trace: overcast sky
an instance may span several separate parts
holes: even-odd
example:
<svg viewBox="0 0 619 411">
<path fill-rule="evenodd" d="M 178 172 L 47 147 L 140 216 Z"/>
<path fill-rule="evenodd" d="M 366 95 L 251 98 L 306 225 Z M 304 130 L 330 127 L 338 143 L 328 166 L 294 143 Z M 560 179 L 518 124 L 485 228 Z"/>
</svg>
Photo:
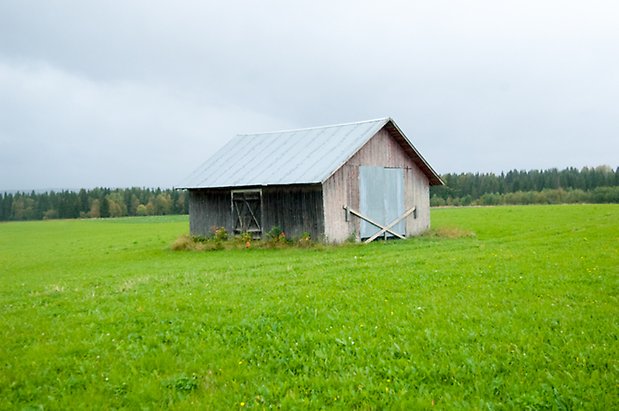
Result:
<svg viewBox="0 0 619 411">
<path fill-rule="evenodd" d="M 177 1 L 129 0 L 107 1 L 1 0 L 0 5 L 0 190 L 129 186 L 174 187 L 235 134 L 315 126 L 391 116 L 437 172 L 491 171 L 576 166 L 619 165 L 619 2 L 615 0 L 319 1 Z"/>
</svg>

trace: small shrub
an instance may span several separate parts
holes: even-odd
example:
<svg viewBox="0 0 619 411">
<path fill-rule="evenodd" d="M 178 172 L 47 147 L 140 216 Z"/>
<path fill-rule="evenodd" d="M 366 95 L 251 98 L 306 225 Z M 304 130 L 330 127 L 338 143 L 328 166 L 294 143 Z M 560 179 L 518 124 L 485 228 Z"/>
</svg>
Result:
<svg viewBox="0 0 619 411">
<path fill-rule="evenodd" d="M 253 239 L 253 237 L 251 233 L 245 232 L 240 235 L 240 237 L 242 242 L 246 242 L 254 240 Z"/>
<path fill-rule="evenodd" d="M 278 240 L 281 235 L 283 234 L 285 238 L 285 234 L 279 226 L 273 226 L 267 233 L 267 239 L 272 240 Z"/>
<path fill-rule="evenodd" d="M 219 227 L 213 226 L 212 228 L 211 226 L 211 231 L 213 234 L 213 239 L 216 241 L 227 241 L 229 236 L 227 230 L 223 227 Z"/>
<path fill-rule="evenodd" d="M 253 237 L 251 233 L 245 232 L 235 237 L 235 242 L 237 246 L 239 246 L 247 248 L 251 248 Z"/>
<path fill-rule="evenodd" d="M 267 247 L 276 247 L 278 248 L 292 243 L 287 237 L 284 231 L 279 227 L 276 226 L 267 232 L 266 240 L 263 244 Z"/>
</svg>

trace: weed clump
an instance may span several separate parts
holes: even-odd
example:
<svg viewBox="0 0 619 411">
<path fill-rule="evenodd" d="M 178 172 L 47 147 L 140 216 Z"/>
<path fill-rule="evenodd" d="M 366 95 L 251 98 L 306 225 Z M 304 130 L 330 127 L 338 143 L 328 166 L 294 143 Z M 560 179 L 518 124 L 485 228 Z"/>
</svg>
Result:
<svg viewBox="0 0 619 411">
<path fill-rule="evenodd" d="M 212 237 L 215 241 L 224 242 L 222 241 L 227 241 L 229 237 L 227 230 L 223 227 L 212 226 L 211 229 Z"/>
<path fill-rule="evenodd" d="M 171 244 L 170 248 L 174 251 L 185 251 L 187 250 L 198 251 L 198 244 L 200 244 L 196 239 L 196 238 L 191 236 L 187 234 L 184 234 L 179 237 Z"/>
<path fill-rule="evenodd" d="M 291 241 L 286 235 L 284 231 L 280 227 L 276 226 L 267 232 L 266 237 L 265 246 L 271 248 L 279 248 L 291 245 Z"/>
<path fill-rule="evenodd" d="M 176 251 L 197 251 L 220 250 L 225 248 L 223 241 L 214 239 L 197 236 L 191 236 L 187 234 L 183 234 L 174 241 L 170 246 L 171 250 Z"/>
<path fill-rule="evenodd" d="M 252 234 L 247 232 L 230 237 L 224 227 L 211 227 L 211 236 L 205 237 L 193 236 L 186 234 L 179 236 L 170 246 L 171 250 L 176 251 L 199 251 L 222 250 L 226 249 L 277 248 L 297 247 L 302 248 L 310 248 L 318 245 L 318 242 L 313 241 L 309 232 L 304 232 L 298 238 L 290 239 L 280 227 L 274 227 L 266 233 L 265 238 L 261 240 L 255 239 Z"/>
<path fill-rule="evenodd" d="M 462 238 L 475 238 L 476 236 L 475 232 L 457 227 L 439 227 L 441 228 L 432 229 L 423 235 L 426 237 L 435 238 L 457 239 Z"/>
<path fill-rule="evenodd" d="M 310 233 L 306 232 L 303 232 L 297 241 L 298 246 L 302 248 L 310 248 L 313 244 Z"/>
<path fill-rule="evenodd" d="M 195 374 L 190 377 L 184 375 L 180 375 L 174 378 L 167 380 L 164 385 L 169 388 L 176 390 L 178 392 L 187 393 L 196 390 L 198 387 L 198 379 Z"/>
<path fill-rule="evenodd" d="M 256 239 L 252 234 L 247 232 L 232 236 L 222 227 L 211 227 L 211 236 L 205 237 L 184 234 L 177 238 L 169 247 L 174 251 L 207 251 L 233 249 L 250 249 L 254 248 L 263 249 L 278 249 L 295 247 L 302 248 L 313 248 L 323 246 L 323 242 L 312 240 L 310 232 L 303 232 L 299 237 L 289 238 L 281 228 L 276 226 L 267 232 L 263 239 Z M 475 232 L 457 227 L 442 227 L 429 230 L 421 238 L 440 239 L 476 238 Z M 352 233 L 344 244 L 356 244 L 356 233 Z"/>
</svg>

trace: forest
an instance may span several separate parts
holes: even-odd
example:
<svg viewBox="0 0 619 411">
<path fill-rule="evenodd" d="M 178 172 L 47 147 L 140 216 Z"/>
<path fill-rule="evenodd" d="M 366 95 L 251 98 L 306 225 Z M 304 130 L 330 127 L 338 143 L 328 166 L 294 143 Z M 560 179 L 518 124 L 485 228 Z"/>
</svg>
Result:
<svg viewBox="0 0 619 411">
<path fill-rule="evenodd" d="M 449 206 L 519 204 L 605 203 L 619 203 L 619 167 L 615 170 L 608 166 L 579 168 L 572 167 L 561 170 L 554 168 L 543 170 L 533 170 L 525 171 L 513 170 L 506 173 L 495 174 L 491 173 L 450 173 L 440 176 L 446 185 L 430 187 L 431 206 Z"/>
<path fill-rule="evenodd" d="M 38 193 L 33 191 L 29 193 L 6 193 L 0 194 L 0 221 L 54 219 L 95 218 L 180 214 L 188 214 L 188 197 L 186 192 L 172 189 L 160 189 L 138 188 L 134 187 L 125 189 L 96 188 L 88 190 L 84 189 L 77 191 L 65 190 L 57 192 L 53 191 Z"/>
<path fill-rule="evenodd" d="M 431 206 L 449 206 L 523 204 L 600 203 L 619 203 L 619 167 L 615 170 L 608 166 L 593 167 L 520 171 L 514 170 L 504 173 L 449 173 L 441 176 L 446 185 L 430 187 Z M 188 214 L 188 196 L 186 191 L 169 189 L 134 188 L 121 189 L 102 188 L 58 191 L 4 193 L 0 194 L 0 221 L 84 218 L 95 218 L 179 214 Z"/>
</svg>

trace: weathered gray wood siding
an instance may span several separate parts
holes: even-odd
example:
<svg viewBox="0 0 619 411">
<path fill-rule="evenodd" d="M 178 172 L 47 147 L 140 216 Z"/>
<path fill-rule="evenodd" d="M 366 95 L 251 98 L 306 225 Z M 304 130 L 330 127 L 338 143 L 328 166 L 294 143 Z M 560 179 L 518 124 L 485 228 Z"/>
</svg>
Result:
<svg viewBox="0 0 619 411">
<path fill-rule="evenodd" d="M 412 215 L 406 219 L 406 228 L 407 236 L 411 236 L 418 235 L 426 231 L 430 228 L 430 189 L 429 181 L 426 175 L 421 172 L 415 165 L 413 168 L 407 170 L 405 174 L 405 190 L 409 190 L 406 194 L 407 200 L 406 209 L 416 206 L 416 218 Z"/>
<path fill-rule="evenodd" d="M 305 232 L 309 233 L 312 239 L 322 239 L 324 235 L 324 218 L 322 192 L 321 184 L 311 185 L 276 186 L 260 187 L 243 187 L 243 189 L 262 189 L 262 221 L 263 235 L 274 227 L 280 227 L 289 238 L 296 238 Z M 232 213 L 232 207 L 231 188 L 225 189 L 199 189 L 189 190 L 190 231 L 192 235 L 201 236 L 208 236 L 212 234 L 211 230 L 212 226 L 223 227 L 230 233 L 234 233 L 234 217 Z"/>
<path fill-rule="evenodd" d="M 358 238 L 360 230 L 360 220 L 352 215 L 347 223 L 345 219 L 345 212 L 342 206 L 347 205 L 359 211 L 359 166 L 371 166 L 394 167 L 404 169 L 405 198 L 405 210 L 414 206 L 417 208 L 416 217 L 411 214 L 406 220 L 406 236 L 417 235 L 430 227 L 429 186 L 429 180 L 405 152 L 398 142 L 391 136 L 387 130 L 383 129 L 374 136 L 345 164 L 332 175 L 323 185 L 325 235 L 328 241 L 337 242 L 344 241 L 353 234 Z"/>
<path fill-rule="evenodd" d="M 196 236 L 208 236 L 212 234 L 211 227 L 224 227 L 230 234 L 233 230 L 233 223 L 231 209 L 231 193 L 230 189 L 190 189 L 189 194 L 190 234 Z"/>
<path fill-rule="evenodd" d="M 309 233 L 312 239 L 322 239 L 324 234 L 324 216 L 321 184 L 310 185 L 274 186 L 263 188 L 263 230 L 265 234 L 274 227 L 280 227 L 289 238 L 297 238 L 305 232 Z"/>
</svg>

